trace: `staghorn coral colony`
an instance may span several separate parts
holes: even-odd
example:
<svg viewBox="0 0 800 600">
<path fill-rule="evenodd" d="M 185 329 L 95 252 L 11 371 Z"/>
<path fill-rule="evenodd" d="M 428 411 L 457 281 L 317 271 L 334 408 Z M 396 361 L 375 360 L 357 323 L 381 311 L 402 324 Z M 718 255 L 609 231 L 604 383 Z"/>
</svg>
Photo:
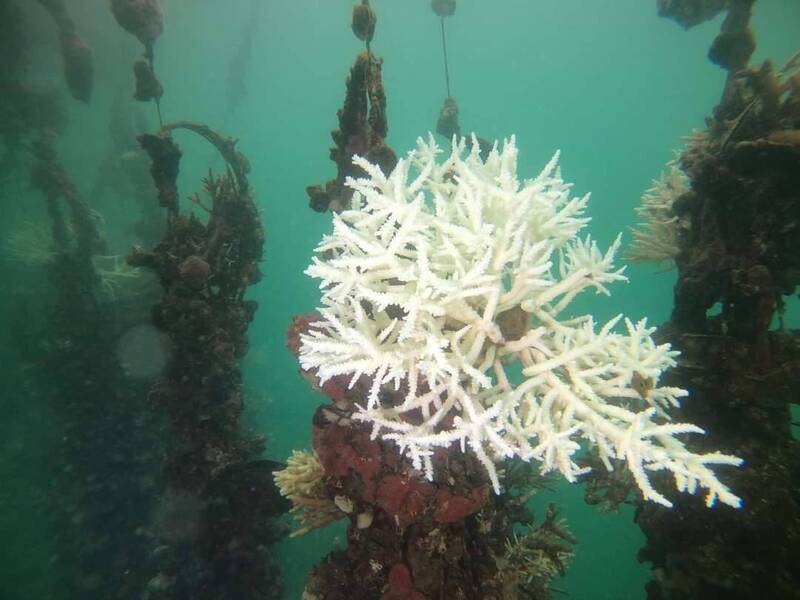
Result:
<svg viewBox="0 0 800 600">
<path fill-rule="evenodd" d="M 556 469 L 571 482 L 587 470 L 574 462 L 582 440 L 590 444 L 610 471 L 617 460 L 627 464 L 644 498 L 671 507 L 671 502 L 651 485 L 648 472 L 670 470 L 679 490 L 694 493 L 699 487 L 707 489 L 706 505 L 713 506 L 716 500 L 738 508 L 741 500 L 719 481 L 709 465 L 740 465 L 741 459 L 720 453 L 695 454 L 676 436 L 703 431 L 690 424 L 668 422 L 666 411 L 687 393 L 683 389 L 657 385 L 663 371 L 675 363 L 669 344 L 656 344 L 646 323 L 625 321 L 625 333 L 614 332 L 621 315 L 598 328 L 591 316 L 564 317 L 571 300 L 586 289 L 608 294 L 606 285 L 625 278 L 612 264 L 620 238 L 604 254 L 589 236 L 578 237 L 588 220 L 583 213 L 589 197 L 572 198 L 557 166 L 557 154 L 536 178 L 521 183 L 517 177 L 517 150 L 513 138 L 494 148 L 484 162 L 475 143 L 465 157 L 465 140 L 455 140 L 449 157 L 438 163 L 439 148 L 431 138 L 402 160 L 389 175 L 357 156 L 354 160 L 370 177 L 347 180 L 354 191 L 351 209 L 334 215 L 333 233 L 324 237 L 306 274 L 321 280 L 322 298 L 321 318 L 301 334 L 300 362 L 305 371 L 313 369 L 322 384 L 335 377 L 347 377 L 351 389 L 362 376 L 370 380 L 367 398 L 355 408 L 354 419 L 372 426 L 372 436 L 392 441 L 430 481 L 433 477 L 432 455 L 436 448 L 468 447 L 483 465 L 496 493 L 501 489 L 495 462 L 513 457 L 540 462 L 542 474 Z M 506 374 L 508 363 L 521 363 L 523 380 L 515 386 Z"/>
</svg>

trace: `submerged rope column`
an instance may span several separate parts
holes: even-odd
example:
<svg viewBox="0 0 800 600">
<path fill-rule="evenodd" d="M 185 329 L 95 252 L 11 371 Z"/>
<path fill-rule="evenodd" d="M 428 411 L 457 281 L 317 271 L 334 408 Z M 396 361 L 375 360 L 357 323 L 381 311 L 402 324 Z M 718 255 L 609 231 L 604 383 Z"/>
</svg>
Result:
<svg viewBox="0 0 800 600">
<path fill-rule="evenodd" d="M 461 137 L 462 133 L 459 122 L 459 107 L 451 91 L 449 67 L 445 26 L 445 18 L 454 15 L 456 6 L 456 0 L 432 0 L 431 5 L 432 10 L 440 19 L 440 24 L 446 95 L 444 102 L 437 119 L 436 132 L 451 141 L 454 136 Z M 491 150 L 492 143 L 474 134 L 467 136 L 467 143 L 470 147 L 474 139 L 476 139 L 483 157 Z"/>
<path fill-rule="evenodd" d="M 382 81 L 382 59 L 371 53 L 370 45 L 376 26 L 377 18 L 367 0 L 353 6 L 351 27 L 355 36 L 366 43 L 366 51 L 359 53 L 346 80 L 346 93 L 342 108 L 337 112 L 338 127 L 330 132 L 335 145 L 330 149 L 330 157 L 337 165 L 337 177 L 325 183 L 307 186 L 306 190 L 311 208 L 318 212 L 334 211 L 338 212 L 350 206 L 352 190 L 344 184 L 348 176 L 359 177 L 365 173 L 352 162 L 354 155 L 359 155 L 380 166 L 387 173 L 393 170 L 397 161 L 396 155 L 386 143 L 388 124 L 386 113 L 386 99 Z"/>
<path fill-rule="evenodd" d="M 447 138 L 451 138 L 455 135 L 461 137 L 461 132 L 458 120 L 458 106 L 451 93 L 449 67 L 445 27 L 445 17 L 451 17 L 455 12 L 456 5 L 455 0 L 432 0 L 431 7 L 434 12 L 440 19 L 441 39 L 445 81 L 446 97 L 437 121 L 436 132 Z"/>
<path fill-rule="evenodd" d="M 123 0 L 112 0 L 110 5 L 111 11 L 118 24 L 128 32 L 136 37 L 143 45 L 145 50 L 144 55 L 135 61 L 134 66 L 135 88 L 134 99 L 144 102 L 154 100 L 160 128 L 164 126 L 160 102 L 163 92 L 163 88 L 155 74 L 154 63 L 154 44 L 163 31 L 163 14 L 158 0 L 143 0 L 137 3 L 130 3 Z"/>
<path fill-rule="evenodd" d="M 372 60 L 371 41 L 374 35 L 377 19 L 375 14 L 370 5 L 369 0 L 362 0 L 360 4 L 353 5 L 351 27 L 353 32 L 357 38 L 365 42 L 366 54 L 369 64 Z M 369 87 L 369 68 L 367 68 L 365 75 L 367 87 Z"/>
<path fill-rule="evenodd" d="M 367 54 L 371 56 L 371 52 L 370 43 L 374 35 L 377 20 L 376 16 L 369 3 L 369 0 L 362 0 L 361 4 L 357 4 L 353 6 L 351 27 L 357 38 L 365 42 Z"/>
<path fill-rule="evenodd" d="M 441 28 L 441 36 L 445 77 L 446 88 L 447 98 L 451 97 L 450 81 L 447 52 L 445 29 L 445 21 L 444 16 L 440 16 Z"/>
<path fill-rule="evenodd" d="M 691 386 L 692 394 L 681 406 L 682 417 L 709 432 L 725 448 L 735 449 L 744 458 L 746 468 L 729 473 L 730 486 L 743 492 L 742 510 L 719 512 L 710 521 L 701 503 L 686 500 L 669 512 L 640 503 L 635 520 L 648 539 L 638 554 L 659 574 L 647 585 L 647 598 L 669 600 L 694 597 L 753 597 L 798 598 L 800 575 L 796 567 L 800 544 L 800 443 L 792 435 L 792 409 L 800 382 L 800 331 L 772 324 L 781 321 L 787 299 L 796 294 L 800 280 L 800 258 L 796 252 L 800 215 L 800 135 L 800 60 L 791 59 L 777 70 L 770 60 L 751 65 L 756 37 L 750 26 L 753 0 L 735 0 L 725 3 L 659 3 L 659 15 L 673 19 L 686 29 L 728 11 L 708 53 L 709 60 L 728 72 L 720 100 L 706 120 L 707 129 L 693 132 L 677 163 L 687 178 L 687 191 L 677 197 L 670 211 L 684 226 L 679 235 L 672 320 L 659 328 L 681 353 L 681 359 L 664 384 Z M 675 535 L 675 531 L 693 531 L 691 536 Z"/>
</svg>

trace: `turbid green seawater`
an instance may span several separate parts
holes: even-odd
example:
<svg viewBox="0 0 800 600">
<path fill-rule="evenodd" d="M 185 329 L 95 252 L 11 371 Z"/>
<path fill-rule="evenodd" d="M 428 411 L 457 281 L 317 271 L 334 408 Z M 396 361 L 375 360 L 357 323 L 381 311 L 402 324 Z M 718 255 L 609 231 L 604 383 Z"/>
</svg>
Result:
<svg viewBox="0 0 800 600">
<path fill-rule="evenodd" d="M 700 129 L 720 97 L 726 73 L 705 58 L 722 16 L 685 31 L 673 21 L 657 17 L 655 0 L 461 0 L 455 15 L 446 21 L 451 93 L 459 102 L 461 128 L 494 140 L 516 135 L 520 177 L 535 177 L 557 149 L 563 176 L 577 196 L 591 191 L 589 232 L 606 248 L 620 231 L 628 244 L 640 197 L 693 129 Z M 350 32 L 350 3 L 338 0 L 265 1 L 255 14 L 250 1 L 162 0 L 165 29 L 155 46 L 157 74 L 166 91 L 160 102 L 165 121 L 184 119 L 201 122 L 235 138 L 251 165 L 250 179 L 266 232 L 262 280 L 246 293 L 260 305 L 248 332 L 249 350 L 242 362 L 246 402 L 243 423 L 267 437 L 265 457 L 284 462 L 294 449 L 311 448 L 311 416 L 324 397 L 311 390 L 286 346 L 286 331 L 293 315 L 313 311 L 319 300 L 318 283 L 303 274 L 317 242 L 331 227 L 330 215 L 310 211 L 304 187 L 336 176 L 328 151 L 348 69 L 363 46 Z M 36 365 L 21 358 L 13 324 L 25 319 L 44 319 L 43 312 L 23 317 L 18 307 L 27 290 L 44 290 L 43 306 L 51 304 L 45 275 L 20 263 L 6 249 L 0 271 L 0 338 L 0 600 L 73 598 L 59 593 L 58 555 L 63 536 L 75 536 L 81 527 L 64 530 L 52 513 L 56 479 L 68 466 L 59 452 L 64 437 L 79 434 L 35 387 Z M 94 49 L 94 90 L 89 104 L 72 101 L 63 88 L 60 57 L 52 23 L 37 3 L 24 9 L 31 33 L 29 81 L 55 87 L 64 97 L 67 123 L 57 144 L 62 163 L 79 189 L 103 218 L 111 254 L 125 255 L 133 244 L 142 244 L 133 228 L 140 208 L 130 199 L 107 187 L 91 197 L 111 143 L 108 116 L 116 102 L 131 95 L 130 66 L 142 50 L 136 39 L 120 31 L 104 0 L 82 0 L 69 7 L 73 20 Z M 439 21 L 426 0 L 372 0 L 379 21 L 371 50 L 382 58 L 389 127 L 388 144 L 401 156 L 434 127 L 445 92 Z M 565 576 L 552 585 L 576 600 L 643 600 L 651 569 L 636 558 L 645 538 L 634 522 L 632 506 L 607 515 L 583 503 L 583 487 L 556 480 L 552 489 L 536 495 L 532 506 L 539 517 L 549 502 L 556 502 L 579 543 Z M 668 265 L 629 265 L 627 283 L 612 284 L 610 297 L 587 294 L 569 308 L 579 315 L 590 311 L 600 323 L 619 313 L 656 324 L 669 320 L 676 274 Z M 800 3 L 790 0 L 761 0 L 755 4 L 752 25 L 758 41 L 751 65 L 769 58 L 779 66 L 796 51 L 800 34 Z M 309 569 L 330 551 L 347 543 L 343 522 L 301 537 L 279 541 L 274 553 L 283 574 L 286 600 L 300 599 Z M 20 161 L 0 178 L 0 232 L 7 241 L 23 222 L 47 221 L 40 194 L 29 185 L 29 157 L 23 150 Z M 175 136 L 185 155 L 177 182 L 183 199 L 209 170 L 224 167 L 210 147 L 182 132 Z M 253 35 L 250 56 L 240 64 L 246 88 L 235 107 L 230 102 L 230 69 L 243 35 Z M 158 128 L 153 104 L 137 104 L 135 120 L 151 130 Z M 800 327 L 800 309 L 796 296 L 789 298 L 785 326 Z M 110 480 L 127 466 L 109 461 L 97 470 Z M 103 544 L 103 539 L 87 538 L 86 544 Z M 81 598 L 94 598 L 91 585 Z M 114 400 L 89 398 L 99 404 Z"/>
</svg>

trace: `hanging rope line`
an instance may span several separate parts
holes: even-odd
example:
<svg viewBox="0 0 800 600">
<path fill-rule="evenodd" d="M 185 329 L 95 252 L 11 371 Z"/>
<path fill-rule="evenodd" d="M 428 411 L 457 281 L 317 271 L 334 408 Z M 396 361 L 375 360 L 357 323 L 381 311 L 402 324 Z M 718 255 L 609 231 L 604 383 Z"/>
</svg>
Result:
<svg viewBox="0 0 800 600">
<path fill-rule="evenodd" d="M 160 102 L 160 97 L 154 97 L 154 98 L 159 126 L 160 130 L 164 127 L 164 123 L 162 115 L 161 107 Z M 150 50 L 148 57 L 150 68 L 154 74 L 154 54 Z"/>
<path fill-rule="evenodd" d="M 444 16 L 440 16 L 441 24 L 441 34 L 444 63 L 445 78 L 446 86 L 447 98 L 451 97 L 449 72 L 447 52 L 445 32 L 445 20 Z"/>
<path fill-rule="evenodd" d="M 362 0 L 360 4 L 353 5 L 352 16 L 352 22 L 351 26 L 354 33 L 359 39 L 365 42 L 367 58 L 365 77 L 369 88 L 369 79 L 372 62 L 371 41 L 374 35 L 377 19 L 375 14 L 370 5 L 369 0 Z"/>
<path fill-rule="evenodd" d="M 436 15 L 440 17 L 441 36 L 446 92 L 444 103 L 438 115 L 436 126 L 436 132 L 448 139 L 452 140 L 454 136 L 460 136 L 461 132 L 458 122 L 458 105 L 452 94 L 450 80 L 445 25 L 445 18 L 454 15 L 456 6 L 456 0 L 431 0 L 431 7 Z"/>
</svg>

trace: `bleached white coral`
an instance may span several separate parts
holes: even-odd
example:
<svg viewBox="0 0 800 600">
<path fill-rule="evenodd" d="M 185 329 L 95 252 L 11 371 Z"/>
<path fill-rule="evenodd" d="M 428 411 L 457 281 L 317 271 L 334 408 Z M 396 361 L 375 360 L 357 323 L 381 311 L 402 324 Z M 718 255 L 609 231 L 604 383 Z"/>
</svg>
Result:
<svg viewBox="0 0 800 600">
<path fill-rule="evenodd" d="M 594 449 L 609 470 L 615 461 L 626 462 L 645 498 L 670 507 L 670 502 L 650 484 L 648 472 L 671 470 L 678 490 L 694 493 L 698 486 L 707 489 L 707 505 L 717 500 L 735 507 L 741 502 L 712 472 L 711 465 L 739 465 L 741 459 L 719 453 L 693 454 L 678 437 L 683 433 L 703 433 L 696 425 L 670 423 L 666 411 L 687 393 L 682 389 L 657 385 L 663 371 L 674 364 L 675 352 L 652 341 L 653 328 L 618 317 L 597 328 L 592 316 L 563 317 L 571 301 L 585 289 L 608 295 L 607 284 L 624 279 L 623 270 L 612 265 L 619 238 L 603 253 L 589 236 L 578 237 L 589 220 L 584 212 L 589 197 L 572 198 L 554 157 L 534 180 L 517 179 L 517 151 L 513 136 L 482 161 L 475 141 L 468 152 L 465 139 L 454 141 L 450 156 L 437 163 L 438 148 L 431 137 L 399 162 L 389 177 L 361 157 L 353 160 L 368 176 L 346 181 L 354 191 L 352 208 L 333 216 L 333 232 L 323 238 L 307 274 L 321 280 L 322 317 L 301 340 L 300 359 L 303 369 L 315 369 L 322 382 L 334 376 L 350 376 L 351 386 L 362 376 L 370 382 L 370 392 L 353 417 L 373 425 L 373 435 L 393 441 L 429 479 L 434 475 L 431 458 L 434 447 L 467 446 L 483 463 L 497 491 L 500 487 L 495 461 L 514 456 L 541 461 L 541 471 L 559 470 L 570 482 L 586 471 L 573 460 L 582 443 Z M 505 373 L 508 364 L 521 363 L 523 379 L 517 384 Z M 626 331 L 614 330 L 621 321 Z"/>
</svg>

